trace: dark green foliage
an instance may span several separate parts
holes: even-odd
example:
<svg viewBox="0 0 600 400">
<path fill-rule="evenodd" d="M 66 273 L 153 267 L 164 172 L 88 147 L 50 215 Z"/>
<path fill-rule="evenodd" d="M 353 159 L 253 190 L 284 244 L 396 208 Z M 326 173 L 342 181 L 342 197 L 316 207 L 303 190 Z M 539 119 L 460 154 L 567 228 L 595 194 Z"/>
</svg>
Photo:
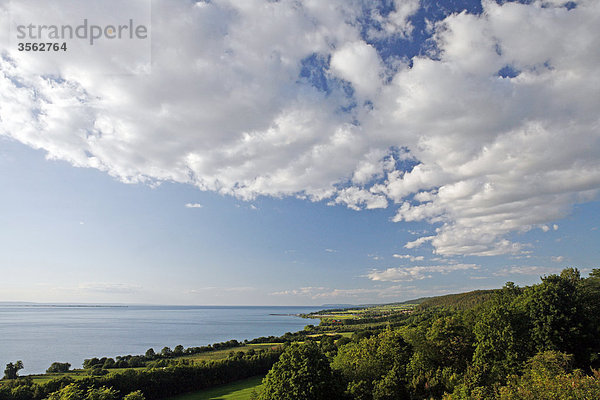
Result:
<svg viewBox="0 0 600 400">
<path fill-rule="evenodd" d="M 16 379 L 18 376 L 18 371 L 24 367 L 22 361 L 19 360 L 14 363 L 8 363 L 6 366 L 4 373 L 4 379 Z"/>
<path fill-rule="evenodd" d="M 340 398 L 342 390 L 340 385 L 336 385 L 335 378 L 330 366 L 329 362 L 314 342 L 310 341 L 303 344 L 293 344 L 287 347 L 278 361 L 269 372 L 263 382 L 264 387 L 258 398 L 262 400 L 327 400 Z"/>
<path fill-rule="evenodd" d="M 475 307 L 490 299 L 497 290 L 477 290 L 470 292 L 433 297 L 424 299 L 417 308 L 423 310 L 424 309 L 432 307 L 445 307 L 461 309 L 467 309 Z"/>
<path fill-rule="evenodd" d="M 379 334 L 350 343 L 340 348 L 331 366 L 340 372 L 347 382 L 347 393 L 354 399 L 399 399 L 407 397 L 406 380 L 406 368 L 411 352 L 410 346 L 402 337 L 399 331 L 388 329 Z"/>
<path fill-rule="evenodd" d="M 139 390 L 132 392 L 124 396 L 123 400 L 145 400 L 145 395 L 144 397 L 143 393 Z"/>
<path fill-rule="evenodd" d="M 414 327 L 408 327 L 403 330 L 403 335 L 413 347 L 413 352 L 407 367 L 407 373 L 411 391 L 420 397 L 426 398 L 433 397 L 439 397 L 445 392 L 452 391 L 467 368 L 468 364 L 472 357 L 474 336 L 466 320 L 466 316 L 462 313 L 445 311 L 434 318 L 424 320 Z"/>
<path fill-rule="evenodd" d="M 153 348 L 150 348 L 146 351 L 145 356 L 148 360 L 151 360 L 155 358 L 156 356 L 156 354 Z"/>
<path fill-rule="evenodd" d="M 279 337 L 256 338 L 252 343 L 281 342 L 285 350 L 240 352 L 233 349 L 241 344 L 236 341 L 185 349 L 180 345 L 171 350 L 167 347 L 158 355 L 150 348 L 145 355 L 85 360 L 84 365 L 94 373 L 106 375 L 78 380 L 63 378 L 43 384 L 33 384 L 30 377 L 14 379 L 21 364 L 8 364 L 7 369 L 13 378 L 0 382 L 0 400 L 80 400 L 116 400 L 128 393 L 127 400 L 159 399 L 263 374 L 271 369 L 265 381 L 265 389 L 256 396 L 261 399 L 334 399 L 379 400 L 408 399 L 412 400 L 451 399 L 469 400 L 600 399 L 600 374 L 593 369 L 600 367 L 600 270 L 594 269 L 588 278 L 581 278 L 578 270 L 570 268 L 560 274 L 543 277 L 541 283 L 530 287 L 520 288 L 510 282 L 500 290 L 474 292 L 425 300 L 417 311 L 391 318 L 389 325 L 349 323 L 342 329 L 354 332 L 351 338 L 330 334 L 342 326 L 326 330 L 321 325 Z M 191 354 L 233 348 L 226 360 L 193 364 L 187 359 L 173 359 L 174 355 Z M 130 370 L 120 373 L 107 373 L 109 367 L 145 365 L 145 370 Z M 315 337 L 314 332 L 328 332 Z"/>
<path fill-rule="evenodd" d="M 600 376 L 597 372 L 592 376 L 585 376 L 580 370 L 572 371 L 571 366 L 574 358 L 564 353 L 552 351 L 545 351 L 538 354 L 528 361 L 522 376 L 512 376 L 507 385 L 499 389 L 497 397 L 500 400 L 560 400 L 583 399 L 600 399 Z"/>
<path fill-rule="evenodd" d="M 503 382 L 508 375 L 518 371 L 522 363 L 532 354 L 529 336 L 529 327 L 525 325 L 527 320 L 525 311 L 521 305 L 520 288 L 509 282 L 488 301 L 477 314 L 477 321 L 473 329 L 475 340 L 475 349 L 471 369 L 471 385 L 489 387 L 498 382 Z"/>
<path fill-rule="evenodd" d="M 581 346 L 584 332 L 584 325 L 585 318 L 581 305 L 578 290 L 579 280 L 579 273 L 572 270 L 565 270 L 561 276 L 552 275 L 542 279 L 542 284 L 531 287 L 525 292 L 525 309 L 531 324 L 530 334 L 537 351 L 554 350 L 560 350 L 575 354 Z"/>
<path fill-rule="evenodd" d="M 48 400 L 117 400 L 119 397 L 117 392 L 113 389 L 104 387 L 98 388 L 89 388 L 86 392 L 76 384 L 72 383 L 52 393 L 48 396 Z"/>
<path fill-rule="evenodd" d="M 184 354 L 184 347 L 181 345 L 177 345 L 173 350 L 173 356 L 180 356 Z"/>
<path fill-rule="evenodd" d="M 48 373 L 61 373 L 69 371 L 71 364 L 69 363 L 53 362 L 51 365 L 46 371 Z"/>
<path fill-rule="evenodd" d="M 75 381 L 70 378 L 64 378 L 52 380 L 44 384 L 34 384 L 31 379 L 24 378 L 8 381 L 0 385 L 0 400 L 39 400 L 50 398 L 50 400 L 78 399 L 91 400 L 113 400 L 120 399 L 124 394 L 139 391 L 131 400 L 140 400 L 140 395 L 147 399 L 159 399 L 221 385 L 246 378 L 266 374 L 280 356 L 282 350 L 260 350 L 251 355 L 240 355 L 224 360 L 205 362 L 193 365 L 183 363 L 156 369 L 135 370 L 129 369 L 121 373 L 114 373 L 96 377 L 90 377 Z"/>
<path fill-rule="evenodd" d="M 164 347 L 158 355 L 152 348 L 148 349 L 144 355 L 133 355 L 117 356 L 116 359 L 104 357 L 98 358 L 84 359 L 83 366 L 84 369 L 93 369 L 92 374 L 97 375 L 105 374 L 107 370 L 115 368 L 135 368 L 147 366 L 166 366 L 170 362 L 156 362 L 156 360 L 168 360 L 185 355 L 190 355 L 202 353 L 241 346 L 241 343 L 236 340 L 230 340 L 226 342 L 216 343 L 208 346 L 192 347 L 185 349 L 182 345 L 178 345 L 172 350 L 168 347 Z"/>
</svg>

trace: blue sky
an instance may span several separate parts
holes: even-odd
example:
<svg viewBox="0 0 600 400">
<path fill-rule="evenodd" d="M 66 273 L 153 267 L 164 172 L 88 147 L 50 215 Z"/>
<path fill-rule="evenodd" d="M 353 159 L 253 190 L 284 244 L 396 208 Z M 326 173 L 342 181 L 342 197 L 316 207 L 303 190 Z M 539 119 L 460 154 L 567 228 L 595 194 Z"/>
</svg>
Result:
<svg viewBox="0 0 600 400">
<path fill-rule="evenodd" d="M 381 303 L 503 285 L 508 280 L 524 286 L 571 265 L 586 273 L 599 263 L 600 136 L 597 111 L 600 107 L 598 26 L 600 7 L 595 1 L 480 2 L 476 1 L 288 2 L 223 2 L 152 2 L 152 62 L 145 67 L 146 58 L 114 64 L 123 49 L 99 45 L 86 60 L 69 54 L 40 61 L 39 55 L 20 53 L 6 40 L 0 66 L 0 266 L 0 301 L 190 304 L 268 304 Z M 0 2 L 6 24 L 35 14 L 35 10 L 10 8 L 9 2 Z M 99 8 L 98 17 L 109 18 L 111 10 Z M 128 73 L 111 73 L 125 65 Z"/>
</svg>

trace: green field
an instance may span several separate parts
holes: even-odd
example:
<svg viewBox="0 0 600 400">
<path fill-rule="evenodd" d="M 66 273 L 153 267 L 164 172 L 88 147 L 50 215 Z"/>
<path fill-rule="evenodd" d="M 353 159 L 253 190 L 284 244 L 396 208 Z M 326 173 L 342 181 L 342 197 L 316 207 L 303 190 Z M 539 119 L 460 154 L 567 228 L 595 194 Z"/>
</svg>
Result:
<svg viewBox="0 0 600 400">
<path fill-rule="evenodd" d="M 259 376 L 235 382 L 222 386 L 170 398 L 169 400 L 249 400 L 252 393 L 255 390 L 261 385 L 263 377 Z"/>
<path fill-rule="evenodd" d="M 180 360 L 185 359 L 194 363 L 203 361 L 216 360 L 221 360 L 227 358 L 230 353 L 239 351 L 246 352 L 252 349 L 256 350 L 263 349 L 268 349 L 281 346 L 281 343 L 262 343 L 260 344 L 255 344 L 243 345 L 239 347 L 210 351 L 193 355 L 188 355 L 171 359 L 174 360 Z M 45 383 L 53 379 L 67 376 L 77 380 L 89 377 L 89 371 L 81 369 L 77 369 L 64 373 L 50 373 L 35 375 L 30 375 L 34 382 L 40 384 Z M 123 372 L 128 369 L 142 370 L 146 367 L 141 367 L 137 368 L 114 368 L 108 370 L 110 374 Z"/>
<path fill-rule="evenodd" d="M 239 351 L 246 352 L 252 349 L 256 350 L 263 349 L 269 349 L 274 347 L 278 347 L 282 345 L 282 343 L 262 343 L 260 344 L 255 344 L 243 345 L 239 347 L 235 347 L 231 348 L 206 352 L 193 355 L 188 355 L 180 357 L 174 358 L 174 360 L 183 359 L 197 361 L 218 360 L 227 358 L 230 353 Z"/>
</svg>

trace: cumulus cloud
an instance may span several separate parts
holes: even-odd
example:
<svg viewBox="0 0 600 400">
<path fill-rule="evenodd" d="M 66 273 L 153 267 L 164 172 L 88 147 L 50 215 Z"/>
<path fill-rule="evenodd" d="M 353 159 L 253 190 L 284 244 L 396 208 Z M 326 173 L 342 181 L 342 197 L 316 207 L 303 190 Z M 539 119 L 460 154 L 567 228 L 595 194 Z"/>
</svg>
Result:
<svg viewBox="0 0 600 400">
<path fill-rule="evenodd" d="M 360 210 L 364 208 L 368 209 L 387 208 L 388 202 L 385 196 L 379 195 L 375 195 L 363 189 L 355 187 L 351 187 L 349 188 L 341 189 L 336 195 L 335 201 L 327 203 L 330 205 L 339 204 L 344 204 L 348 207 L 354 210 Z"/>
<path fill-rule="evenodd" d="M 475 264 L 454 264 L 450 265 L 422 266 L 389 268 L 384 270 L 374 270 L 367 274 L 368 278 L 375 281 L 389 281 L 394 282 L 420 280 L 431 277 L 430 273 L 440 273 L 445 274 L 456 271 L 474 269 L 479 269 L 479 266 Z"/>
<path fill-rule="evenodd" d="M 0 62 L 0 133 L 80 167 L 98 168 L 126 182 L 179 182 L 249 200 L 259 196 L 295 196 L 363 210 L 399 205 L 394 221 L 426 221 L 436 226 L 435 234 L 406 243 L 406 249 L 430 244 L 437 255 L 493 255 L 522 252 L 528 244 L 510 240 L 509 234 L 549 225 L 568 214 L 574 204 L 596 199 L 600 185 L 600 136 L 598 110 L 600 106 L 600 2 L 581 0 L 569 11 L 561 1 L 524 3 L 483 1 L 483 14 L 457 13 L 430 24 L 432 35 L 429 49 L 405 61 L 385 59 L 375 41 L 401 37 L 411 40 L 411 18 L 419 9 L 419 1 L 395 2 L 394 10 L 387 14 L 363 1 L 229 1 L 193 2 L 160 0 L 153 3 L 151 70 L 140 68 L 123 75 L 94 75 L 89 71 L 116 58 L 101 50 L 73 63 L 56 57 L 47 74 L 31 74 L 41 61 L 11 47 L 2 51 Z M 2 1 L 0 15 L 19 3 Z M 365 15 L 372 25 L 364 27 Z"/>
<path fill-rule="evenodd" d="M 203 205 L 199 203 L 186 203 L 185 206 L 187 208 L 203 208 Z"/>
</svg>

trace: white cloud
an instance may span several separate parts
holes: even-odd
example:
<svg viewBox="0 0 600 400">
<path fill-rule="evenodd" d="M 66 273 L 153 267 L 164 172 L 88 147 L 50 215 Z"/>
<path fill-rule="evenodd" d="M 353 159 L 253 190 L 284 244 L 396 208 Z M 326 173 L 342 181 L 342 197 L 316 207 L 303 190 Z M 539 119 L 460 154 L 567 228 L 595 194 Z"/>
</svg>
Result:
<svg viewBox="0 0 600 400">
<path fill-rule="evenodd" d="M 371 97 L 381 85 L 383 71 L 379 57 L 375 48 L 363 41 L 357 41 L 344 44 L 340 49 L 335 51 L 332 55 L 331 62 L 331 71 L 344 80 L 351 82 L 360 95 Z"/>
<path fill-rule="evenodd" d="M 238 292 L 242 293 L 256 291 L 256 288 L 248 286 L 234 287 L 215 287 L 211 286 L 209 287 L 205 287 L 196 289 L 192 289 L 187 292 L 193 294 L 203 294 L 210 293 L 211 296 L 218 295 L 223 295 L 223 293 L 227 293 Z"/>
<path fill-rule="evenodd" d="M 407 242 L 405 245 L 405 248 L 410 249 L 415 248 L 420 246 L 424 243 L 430 241 L 431 241 L 436 237 L 434 236 L 425 236 L 414 240 L 414 241 Z"/>
<path fill-rule="evenodd" d="M 424 260 L 424 256 L 415 256 L 409 255 L 393 254 L 393 257 L 396 258 L 403 259 L 407 259 L 411 261 L 422 261 Z"/>
<path fill-rule="evenodd" d="M 119 283 L 89 282 L 91 283 L 83 283 L 78 286 L 78 288 L 84 291 L 89 292 L 116 293 L 134 293 L 139 291 L 142 287 L 138 285 Z"/>
<path fill-rule="evenodd" d="M 561 263 L 562 262 L 566 259 L 565 258 L 564 256 L 552 256 L 551 258 L 553 262 Z"/>
<path fill-rule="evenodd" d="M 304 298 L 308 298 L 314 300 L 339 299 L 359 302 L 374 298 L 381 298 L 385 299 L 394 298 L 398 299 L 417 294 L 432 294 L 432 291 L 421 291 L 413 287 L 408 287 L 397 285 L 386 287 L 362 288 L 352 288 L 348 289 L 321 287 L 308 287 L 297 289 L 293 289 L 271 293 L 272 296 L 287 296 Z"/>
<path fill-rule="evenodd" d="M 452 265 L 420 266 L 391 268 L 382 271 L 378 270 L 374 270 L 367 274 L 368 278 L 375 281 L 389 281 L 394 282 L 420 280 L 431 277 L 430 273 L 440 273 L 445 274 L 456 271 L 474 269 L 479 269 L 479 266 L 475 264 L 454 264 Z"/>
<path fill-rule="evenodd" d="M 330 202 L 329 205 L 338 204 L 344 204 L 348 207 L 354 210 L 360 210 L 363 208 L 370 209 L 385 208 L 388 206 L 388 202 L 385 196 L 381 195 L 375 195 L 363 189 L 355 187 L 351 187 L 349 188 L 341 189 L 337 194 L 334 202 Z"/>
<path fill-rule="evenodd" d="M 189 208 L 203 208 L 203 205 L 198 203 L 188 203 L 184 205 L 186 206 L 184 207 Z"/>
<path fill-rule="evenodd" d="M 532 275 L 539 276 L 551 274 L 559 273 L 561 269 L 556 267 L 534 266 L 509 266 L 511 267 L 506 267 L 499 270 L 493 275 L 499 276 L 522 275 Z"/>
<path fill-rule="evenodd" d="M 153 3 L 152 70 L 96 78 L 88 71 L 115 58 L 100 51 L 73 64 L 66 61 L 52 67 L 61 79 L 25 74 L 41 61 L 9 48 L 0 58 L 0 134 L 48 152 L 49 158 L 66 160 L 76 166 L 98 168 L 126 182 L 180 182 L 249 200 L 259 196 L 294 196 L 346 205 L 354 209 L 384 208 L 399 203 L 395 221 L 425 221 L 439 225 L 434 235 L 421 237 L 406 244 L 410 250 L 428 242 L 439 255 L 493 255 L 522 252 L 527 244 L 508 241 L 508 234 L 545 226 L 567 215 L 574 204 L 596 199 L 600 185 L 600 136 L 598 110 L 600 106 L 600 2 L 581 0 L 575 9 L 553 8 L 562 2 L 525 4 L 483 1 L 483 15 L 460 13 L 431 26 L 438 51 L 435 57 L 420 55 L 391 69 L 362 37 L 358 18 L 366 3 L 342 0 L 261 2 L 217 0 L 197 6 L 187 1 L 158 1 Z M 396 10 L 385 17 L 369 10 L 383 29 L 369 31 L 370 38 L 411 34 L 409 16 L 415 14 L 419 1 L 396 2 Z M 328 95 L 300 77 L 303 61 L 312 56 L 331 62 L 326 74 L 332 81 Z M 385 160 L 390 148 L 403 149 L 404 156 L 418 163 L 411 171 L 401 171 Z M 349 81 L 356 93 L 350 100 L 336 81 Z M 502 78 L 496 73 L 508 65 L 519 75 Z M 339 111 L 356 102 L 350 113 Z"/>
</svg>

